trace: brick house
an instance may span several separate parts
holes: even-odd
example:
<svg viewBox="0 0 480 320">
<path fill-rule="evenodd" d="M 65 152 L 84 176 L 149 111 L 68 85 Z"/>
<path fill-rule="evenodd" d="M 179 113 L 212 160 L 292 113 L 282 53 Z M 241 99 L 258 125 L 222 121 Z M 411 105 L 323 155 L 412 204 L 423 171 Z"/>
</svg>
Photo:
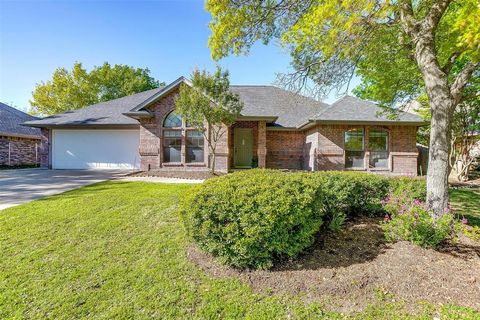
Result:
<svg viewBox="0 0 480 320">
<path fill-rule="evenodd" d="M 39 161 L 40 133 L 40 129 L 28 127 L 21 125 L 24 121 L 37 119 L 21 111 L 0 102 L 0 166 L 8 166 L 37 165 Z"/>
<path fill-rule="evenodd" d="M 225 172 L 238 168 L 261 167 L 283 169 L 318 170 L 356 170 L 415 175 L 417 171 L 416 131 L 418 127 L 424 124 L 418 115 L 401 112 L 395 120 L 389 119 L 376 104 L 353 97 L 347 96 L 330 105 L 272 86 L 234 86 L 230 89 L 239 95 L 244 104 L 241 115 L 233 126 L 226 128 L 216 152 L 216 170 Z M 42 165 L 57 169 L 68 168 L 130 168 L 143 170 L 209 170 L 209 154 L 203 137 L 175 113 L 175 98 L 182 83 L 189 84 L 188 80 L 182 77 L 167 86 L 46 118 L 26 123 L 31 126 L 42 128 L 43 144 Z"/>
</svg>

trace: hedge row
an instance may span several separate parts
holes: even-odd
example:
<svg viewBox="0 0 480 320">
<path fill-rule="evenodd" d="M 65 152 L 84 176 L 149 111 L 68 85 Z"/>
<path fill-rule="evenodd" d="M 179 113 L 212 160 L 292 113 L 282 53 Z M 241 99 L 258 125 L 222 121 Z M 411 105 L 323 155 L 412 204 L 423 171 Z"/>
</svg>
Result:
<svg viewBox="0 0 480 320">
<path fill-rule="evenodd" d="M 389 192 L 397 194 L 410 189 L 408 196 L 415 198 L 425 198 L 425 185 L 423 181 L 406 178 L 391 178 L 363 173 L 343 172 L 321 172 L 313 173 L 297 172 L 293 173 L 262 169 L 256 169 L 231 174 L 209 180 L 197 187 L 183 199 L 180 208 L 180 213 L 188 234 L 201 248 L 219 258 L 223 263 L 240 268 L 258 268 L 265 269 L 271 267 L 275 259 L 295 256 L 311 246 L 324 221 L 329 219 L 333 214 L 341 212 L 347 215 L 374 214 L 382 210 L 380 202 Z"/>
</svg>

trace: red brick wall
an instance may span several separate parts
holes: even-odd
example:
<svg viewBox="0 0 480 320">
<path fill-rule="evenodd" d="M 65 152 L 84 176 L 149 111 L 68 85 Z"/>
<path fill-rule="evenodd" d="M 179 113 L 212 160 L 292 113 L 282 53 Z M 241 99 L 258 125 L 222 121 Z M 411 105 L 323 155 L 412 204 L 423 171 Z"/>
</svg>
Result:
<svg viewBox="0 0 480 320">
<path fill-rule="evenodd" d="M 266 130 L 266 168 L 321 170 L 345 170 L 344 137 L 344 131 L 359 126 L 341 125 L 318 125 L 304 132 L 294 131 Z M 164 164 L 162 160 L 162 124 L 167 114 L 175 108 L 174 100 L 179 91 L 174 91 L 163 98 L 149 108 L 154 113 L 154 119 L 140 119 L 140 143 L 139 150 L 141 162 L 141 170 L 180 170 L 208 170 L 208 165 L 192 165 L 182 164 L 175 166 Z M 416 126 L 385 126 L 389 133 L 390 152 L 389 171 L 398 174 L 417 174 Z M 233 166 L 234 134 L 234 128 L 253 128 L 253 155 L 258 159 L 258 121 L 239 121 L 229 128 L 217 146 L 217 163 L 216 167 L 218 171 L 226 171 Z M 368 168 L 368 147 L 365 154 L 365 163 Z M 368 144 L 368 134 L 366 134 L 364 143 Z M 361 126 L 366 131 L 372 126 Z M 204 159 L 208 160 L 207 151 Z"/>
<path fill-rule="evenodd" d="M 10 166 L 27 165 L 34 165 L 38 164 L 40 159 L 39 154 L 40 143 L 40 139 L 32 139 L 16 137 L 4 136 L 0 136 L 0 165 Z"/>
<path fill-rule="evenodd" d="M 267 130 L 267 141 L 266 146 L 267 150 L 266 163 L 266 168 L 287 169 L 303 169 L 305 136 L 303 132 L 293 131 Z"/>
<path fill-rule="evenodd" d="M 407 174 L 416 175 L 417 173 L 418 150 L 416 146 L 416 136 L 417 128 L 412 126 L 391 126 L 391 139 L 392 141 L 391 146 L 392 168 L 392 172 L 400 174 Z"/>
<path fill-rule="evenodd" d="M 51 131 L 50 130 L 46 128 L 42 128 L 41 131 L 41 138 L 39 150 L 39 156 L 40 166 L 44 168 L 50 168 L 50 135 Z"/>
<path fill-rule="evenodd" d="M 319 132 L 315 170 L 341 170 L 345 169 L 344 141 L 344 134 L 347 130 L 360 127 L 364 128 L 365 136 L 365 167 L 368 167 L 368 130 L 375 126 L 328 125 L 319 125 L 311 129 L 306 133 Z M 417 169 L 416 126 L 381 126 L 389 132 L 389 139 L 390 163 L 388 171 L 398 174 L 409 174 L 416 175 Z M 366 171 L 374 171 L 375 169 L 372 170 L 367 168 Z"/>
<path fill-rule="evenodd" d="M 175 99 L 178 94 L 178 90 L 174 90 L 157 102 L 148 108 L 154 115 L 154 118 L 140 119 L 140 140 L 139 144 L 140 166 L 142 171 L 153 170 L 209 170 L 208 165 L 208 145 L 205 140 L 205 164 L 188 164 L 184 163 L 178 164 L 167 164 L 163 162 L 163 123 L 166 116 L 175 109 Z M 216 159 L 216 171 L 228 171 L 228 149 L 224 146 L 228 146 L 228 130 L 226 127 L 227 133 L 223 135 L 221 142 L 217 142 Z M 181 154 L 185 154 L 185 149 L 183 146 Z M 182 138 L 185 146 L 185 137 Z"/>
</svg>

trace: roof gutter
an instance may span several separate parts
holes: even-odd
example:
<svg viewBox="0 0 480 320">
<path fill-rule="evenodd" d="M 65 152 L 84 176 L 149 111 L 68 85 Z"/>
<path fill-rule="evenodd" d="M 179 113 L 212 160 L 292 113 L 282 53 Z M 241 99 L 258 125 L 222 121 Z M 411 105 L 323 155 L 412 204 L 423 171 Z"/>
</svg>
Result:
<svg viewBox="0 0 480 320">
<path fill-rule="evenodd" d="M 245 116 L 241 115 L 236 119 L 239 121 L 265 121 L 268 123 L 274 123 L 278 118 L 278 116 Z"/>
<path fill-rule="evenodd" d="M 154 114 L 148 111 L 144 110 L 140 111 L 133 111 L 122 113 L 123 115 L 139 120 L 139 119 L 150 118 L 154 117 Z"/>
<path fill-rule="evenodd" d="M 36 135 L 22 134 L 18 133 L 2 132 L 0 130 L 0 136 L 12 137 L 16 137 L 30 139 L 34 139 L 38 140 L 42 138 L 41 137 L 40 135 Z"/>
<path fill-rule="evenodd" d="M 138 129 L 140 124 L 82 124 L 78 123 L 56 124 L 34 124 L 36 123 L 29 124 L 25 123 L 21 125 L 38 128 L 55 129 L 82 129 L 86 130 L 91 129 Z"/>
</svg>

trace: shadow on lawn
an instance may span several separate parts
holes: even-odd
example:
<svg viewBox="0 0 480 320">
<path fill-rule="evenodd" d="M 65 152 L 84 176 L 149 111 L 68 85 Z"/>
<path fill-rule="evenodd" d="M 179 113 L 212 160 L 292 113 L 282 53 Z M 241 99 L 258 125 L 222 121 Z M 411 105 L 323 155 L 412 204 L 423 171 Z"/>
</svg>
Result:
<svg viewBox="0 0 480 320">
<path fill-rule="evenodd" d="M 464 216 L 469 220 L 469 224 L 473 226 L 473 225 L 480 226 L 480 188 L 454 188 L 456 189 L 451 189 L 450 193 L 452 208 L 455 213 L 461 217 Z"/>
<path fill-rule="evenodd" d="M 348 222 L 341 231 L 335 233 L 331 232 L 327 232 L 319 235 L 314 244 L 309 250 L 296 259 L 276 264 L 272 271 L 301 270 L 314 270 L 324 268 L 332 268 L 345 267 L 374 260 L 379 255 L 385 252 L 388 247 L 381 226 L 378 222 L 379 218 L 355 218 L 355 220 Z"/>
</svg>

